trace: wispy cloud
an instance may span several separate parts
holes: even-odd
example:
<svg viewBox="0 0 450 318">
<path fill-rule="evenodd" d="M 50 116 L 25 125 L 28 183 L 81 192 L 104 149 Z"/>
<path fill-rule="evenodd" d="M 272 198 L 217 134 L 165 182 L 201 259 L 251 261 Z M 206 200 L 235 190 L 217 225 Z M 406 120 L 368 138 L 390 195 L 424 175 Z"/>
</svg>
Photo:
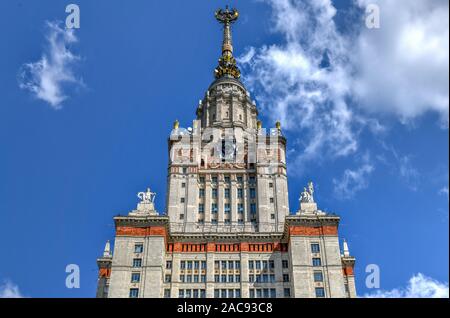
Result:
<svg viewBox="0 0 450 318">
<path fill-rule="evenodd" d="M 411 277 L 406 287 L 402 288 L 396 288 L 388 291 L 380 290 L 376 292 L 364 295 L 364 297 L 373 298 L 449 298 L 449 286 L 447 282 L 443 283 L 426 276 L 420 273 Z"/>
<path fill-rule="evenodd" d="M 449 200 L 449 187 L 447 186 L 442 188 L 441 188 L 438 193 L 440 193 L 438 194 L 444 196 L 448 199 L 446 200 Z"/>
<path fill-rule="evenodd" d="M 20 88 L 27 90 L 33 94 L 33 96 L 46 102 L 54 109 L 60 109 L 63 103 L 68 97 L 65 90 L 69 85 L 76 86 L 84 85 L 82 80 L 75 75 L 74 68 L 75 64 L 81 59 L 71 51 L 70 46 L 78 41 L 74 29 L 63 29 L 58 22 L 46 22 L 47 31 L 45 51 L 43 53 L 41 59 L 35 62 L 24 64 L 19 73 L 19 84 Z"/>
<path fill-rule="evenodd" d="M 340 179 L 333 179 L 334 189 L 334 194 L 337 198 L 342 199 L 350 199 L 354 197 L 356 193 L 367 188 L 369 184 L 369 178 L 375 168 L 373 164 L 371 163 L 368 155 L 366 154 L 363 159 L 362 164 L 358 168 L 354 169 L 346 169 Z"/>
<path fill-rule="evenodd" d="M 0 284 L 0 298 L 22 298 L 23 296 L 20 291 L 17 285 L 16 285 L 9 281 L 5 281 L 4 283 Z"/>
<path fill-rule="evenodd" d="M 335 25 L 337 11 L 330 0 L 313 1 L 303 0 L 262 0 L 272 8 L 272 31 L 282 35 L 282 42 L 249 48 L 238 60 L 243 69 L 243 79 L 255 94 L 261 110 L 273 122 L 278 119 L 282 121 L 284 129 L 302 137 L 294 141 L 294 146 L 289 159 L 294 171 L 301 173 L 306 163 L 323 158 L 333 159 L 353 155 L 361 150 L 360 133 L 366 129 L 375 135 L 386 131 L 380 119 L 385 118 L 380 114 L 393 113 L 404 123 L 428 112 L 440 114 L 444 128 L 448 126 L 448 1 L 431 1 L 421 0 L 398 3 L 394 1 L 381 0 L 377 1 L 355 0 L 351 10 L 338 12 L 350 23 L 354 22 L 353 32 L 344 32 Z M 364 9 L 368 2 L 378 3 L 381 9 L 381 29 L 367 29 L 364 22 Z M 415 179 L 414 171 L 403 170 L 405 177 Z M 355 21 L 355 11 L 359 16 Z"/>
</svg>

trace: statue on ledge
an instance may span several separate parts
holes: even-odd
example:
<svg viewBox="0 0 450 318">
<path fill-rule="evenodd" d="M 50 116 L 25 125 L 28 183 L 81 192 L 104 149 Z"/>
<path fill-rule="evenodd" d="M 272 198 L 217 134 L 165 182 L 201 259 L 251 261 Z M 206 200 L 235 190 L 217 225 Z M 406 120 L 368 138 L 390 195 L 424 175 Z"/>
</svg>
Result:
<svg viewBox="0 0 450 318">
<path fill-rule="evenodd" d="M 309 182 L 308 184 L 308 188 L 304 187 L 304 191 L 301 193 L 300 198 L 300 202 L 303 203 L 314 203 L 314 186 L 312 182 Z"/>
</svg>

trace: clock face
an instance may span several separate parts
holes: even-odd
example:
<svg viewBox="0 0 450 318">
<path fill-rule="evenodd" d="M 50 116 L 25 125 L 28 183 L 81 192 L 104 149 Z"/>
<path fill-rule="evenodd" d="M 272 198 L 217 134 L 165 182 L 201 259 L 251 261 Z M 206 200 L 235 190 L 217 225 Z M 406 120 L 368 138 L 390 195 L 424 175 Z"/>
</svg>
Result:
<svg viewBox="0 0 450 318">
<path fill-rule="evenodd" d="M 221 159 L 225 161 L 233 161 L 235 160 L 237 147 L 236 146 L 236 141 L 233 139 L 224 139 L 222 140 L 221 155 Z"/>
</svg>

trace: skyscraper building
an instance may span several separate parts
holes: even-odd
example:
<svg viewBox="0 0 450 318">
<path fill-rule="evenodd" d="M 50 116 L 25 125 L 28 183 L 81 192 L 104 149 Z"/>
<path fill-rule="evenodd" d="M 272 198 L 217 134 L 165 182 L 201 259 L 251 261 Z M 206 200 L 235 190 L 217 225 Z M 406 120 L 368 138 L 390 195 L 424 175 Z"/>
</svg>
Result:
<svg viewBox="0 0 450 318">
<path fill-rule="evenodd" d="M 215 13 L 216 18 L 223 26 L 222 54 L 214 73 L 215 78 L 197 107 L 192 127 L 185 129 L 175 122 L 169 138 L 169 158 L 165 213 L 158 213 L 154 207 L 155 194 L 149 189 L 138 194 L 139 201 L 136 209 L 123 216 L 114 217 L 116 234 L 113 253 L 108 240 L 102 257 L 97 260 L 99 269 L 97 297 L 208 298 L 329 297 L 357 297 L 353 271 L 355 260 L 349 253 L 347 242 L 343 242 L 342 254 L 338 234 L 340 217 L 320 210 L 314 198 L 314 185 L 310 181 L 300 195 L 299 206 L 292 214 L 289 207 L 286 158 L 286 141 L 279 122 L 267 130 L 258 119 L 258 108 L 240 79 L 241 74 L 233 54 L 231 26 L 239 17 L 237 10 L 226 8 Z"/>
</svg>

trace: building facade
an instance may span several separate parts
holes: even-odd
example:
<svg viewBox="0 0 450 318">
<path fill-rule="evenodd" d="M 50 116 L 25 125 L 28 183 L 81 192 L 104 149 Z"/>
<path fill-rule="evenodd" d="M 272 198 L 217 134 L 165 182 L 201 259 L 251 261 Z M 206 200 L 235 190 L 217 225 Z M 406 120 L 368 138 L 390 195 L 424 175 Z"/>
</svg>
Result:
<svg viewBox="0 0 450 318">
<path fill-rule="evenodd" d="M 97 297 L 204 298 L 337 297 L 343 298 L 356 297 L 355 281 L 353 271 L 355 260 L 349 253 L 347 243 L 343 242 L 342 254 L 338 234 L 339 216 L 319 210 L 314 199 L 314 187 L 311 181 L 301 194 L 298 210 L 290 214 L 288 195 L 286 158 L 286 141 L 279 122 L 267 130 L 258 119 L 258 109 L 240 79 L 240 73 L 233 55 L 231 26 L 238 18 L 238 11 L 226 9 L 216 11 L 216 19 L 223 24 L 222 54 L 215 72 L 215 79 L 198 105 L 192 126 L 184 130 L 176 120 L 169 137 L 169 159 L 165 213 L 158 213 L 154 206 L 155 194 L 149 190 L 140 193 L 137 208 L 126 215 L 114 217 L 116 231 L 113 254 L 108 241 L 102 257 L 97 260 L 99 271 Z"/>
</svg>

